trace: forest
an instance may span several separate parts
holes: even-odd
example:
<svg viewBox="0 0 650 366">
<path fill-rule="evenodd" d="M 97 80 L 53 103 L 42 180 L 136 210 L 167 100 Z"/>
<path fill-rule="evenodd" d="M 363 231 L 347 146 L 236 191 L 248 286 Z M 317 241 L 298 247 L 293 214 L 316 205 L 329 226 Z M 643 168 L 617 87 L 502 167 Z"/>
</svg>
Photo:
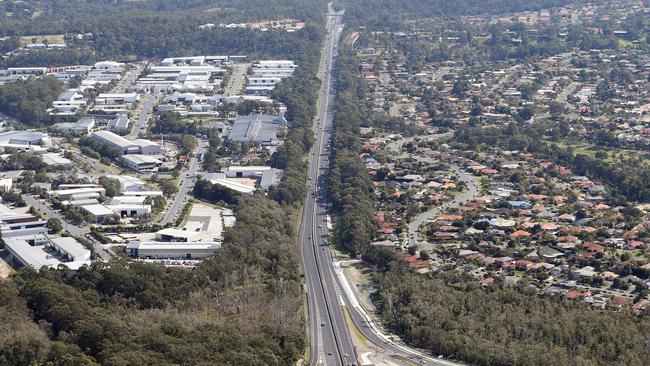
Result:
<svg viewBox="0 0 650 366">
<path fill-rule="evenodd" d="M 539 297 L 534 290 L 528 290 L 525 286 L 507 287 L 500 282 L 488 288 L 482 288 L 476 279 L 454 271 L 448 273 L 416 274 L 401 264 L 395 263 L 384 272 L 376 272 L 375 278 L 378 286 L 376 302 L 380 307 L 384 323 L 409 344 L 429 350 L 435 355 L 441 354 L 475 364 L 488 365 L 646 365 L 650 355 L 646 344 L 650 321 L 648 314 L 637 316 L 628 310 L 617 312 L 592 309 L 580 303 L 558 298 Z"/>
<path fill-rule="evenodd" d="M 369 244 L 375 231 L 376 223 L 374 215 L 374 200 L 373 187 L 367 169 L 358 156 L 362 149 L 359 142 L 359 129 L 363 126 L 369 126 L 367 106 L 365 104 L 365 85 L 357 73 L 356 59 L 352 51 L 344 48 L 338 60 L 337 89 L 336 103 L 337 107 L 334 117 L 334 130 L 330 155 L 331 167 L 328 181 L 329 195 L 334 213 L 336 214 L 335 227 L 336 242 L 354 256 L 359 256 L 363 255 Z"/>
<path fill-rule="evenodd" d="M 293 238 L 295 210 L 281 206 L 263 197 L 246 197 L 236 207 L 237 225 L 227 232 L 225 242 L 218 255 L 206 260 L 193 270 L 179 269 L 117 259 L 108 264 L 98 263 L 71 276 L 66 270 L 43 270 L 38 273 L 28 269 L 20 270 L 11 281 L 0 281 L 0 310 L 3 331 L 0 335 L 0 365 L 173 365 L 293 365 L 302 354 L 305 342 L 302 308 L 301 281 Z"/>
<path fill-rule="evenodd" d="M 41 78 L 31 78 L 14 84 L 0 85 L 0 112 L 12 117 L 29 126 L 42 126 L 49 118 L 47 110 L 62 91 L 62 83 L 51 76 Z"/>
<path fill-rule="evenodd" d="M 50 50 L 16 54 L 0 62 L 0 66 L 52 66 L 84 63 L 104 59 L 124 59 L 174 56 L 212 53 L 219 54 L 241 54 L 270 57 L 295 53 L 302 45 L 303 40 L 312 40 L 319 35 L 325 4 L 314 0 L 302 0 L 298 1 L 278 0 L 267 1 L 257 0 L 243 2 L 230 0 L 216 1 L 197 0 L 179 3 L 171 1 L 157 1 L 150 0 L 137 2 L 127 1 L 110 2 L 98 1 L 73 1 L 29 2 L 39 14 L 38 18 L 5 17 L 0 12 L 0 36 L 11 36 L 5 43 L 15 44 L 16 36 L 31 36 L 47 34 L 91 34 L 90 38 L 68 40 L 68 49 L 61 51 Z M 207 23 L 217 24 L 230 22 L 293 17 L 307 21 L 308 27 L 300 32 L 258 32 L 241 29 L 230 29 L 216 28 L 202 31 L 198 26 Z"/>
</svg>

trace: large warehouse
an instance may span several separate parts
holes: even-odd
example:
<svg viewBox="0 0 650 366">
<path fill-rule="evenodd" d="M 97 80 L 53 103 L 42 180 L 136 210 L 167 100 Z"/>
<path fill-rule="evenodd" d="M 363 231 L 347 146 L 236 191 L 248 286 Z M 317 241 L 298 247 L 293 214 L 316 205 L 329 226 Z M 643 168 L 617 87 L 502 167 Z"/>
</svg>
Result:
<svg viewBox="0 0 650 366">
<path fill-rule="evenodd" d="M 283 116 L 257 115 L 250 115 L 248 116 L 241 116 L 236 119 L 228 135 L 228 140 L 237 141 L 244 143 L 258 143 L 264 146 L 275 146 L 280 144 L 281 140 L 277 135 L 286 129 L 287 121 Z"/>
</svg>

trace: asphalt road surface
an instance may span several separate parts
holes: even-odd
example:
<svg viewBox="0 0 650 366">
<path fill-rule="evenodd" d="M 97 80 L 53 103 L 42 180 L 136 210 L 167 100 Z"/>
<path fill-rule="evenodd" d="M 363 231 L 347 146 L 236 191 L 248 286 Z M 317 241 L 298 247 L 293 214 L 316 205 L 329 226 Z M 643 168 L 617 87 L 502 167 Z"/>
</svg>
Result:
<svg viewBox="0 0 650 366">
<path fill-rule="evenodd" d="M 326 179 L 329 166 L 329 143 L 332 131 L 332 119 L 334 107 L 335 89 L 333 82 L 334 62 L 338 49 L 338 43 L 342 27 L 340 13 L 335 13 L 330 6 L 327 18 L 327 34 L 324 45 L 319 73 L 322 82 L 319 100 L 319 108 L 314 122 L 315 142 L 309 157 L 308 191 L 301 220 L 300 239 L 306 290 L 308 305 L 308 324 L 311 343 L 311 356 L 310 365 L 358 365 L 360 359 L 353 344 L 349 327 L 354 326 L 367 340 L 395 363 L 395 356 L 410 360 L 408 364 L 439 365 L 455 365 L 454 363 L 432 357 L 425 352 L 407 347 L 382 330 L 364 311 L 359 305 L 353 294 L 344 287 L 348 283 L 340 277 L 329 246 L 327 227 L 327 206 Z"/>
<path fill-rule="evenodd" d="M 246 74 L 248 70 L 251 65 L 249 64 L 236 64 L 233 68 L 233 72 L 230 79 L 228 84 L 225 90 L 225 95 L 228 96 L 238 95 L 243 86 L 245 80 Z"/>
<path fill-rule="evenodd" d="M 28 205 L 31 206 L 47 215 L 45 219 L 52 218 L 56 218 L 60 220 L 64 230 L 68 231 L 72 236 L 84 238 L 92 243 L 94 251 L 102 260 L 107 261 L 113 256 L 105 247 L 91 236 L 90 235 L 90 228 L 79 226 L 68 223 L 65 219 L 59 212 L 55 211 L 43 201 L 32 195 L 22 195 Z"/>
<path fill-rule="evenodd" d="M 478 188 L 476 185 L 474 176 L 467 173 L 456 166 L 452 166 L 452 168 L 458 176 L 461 181 L 465 183 L 468 189 L 457 196 L 450 202 L 445 203 L 440 206 L 435 207 L 419 215 L 409 222 L 408 228 L 409 230 L 409 245 L 417 245 L 420 241 L 419 229 L 421 225 L 437 216 L 448 208 L 457 207 L 475 198 L 478 193 Z"/>
<path fill-rule="evenodd" d="M 178 192 L 170 205 L 167 209 L 161 222 L 162 226 L 173 222 L 187 202 L 187 198 L 188 194 L 193 188 L 196 180 L 196 176 L 200 166 L 198 156 L 204 153 L 207 147 L 208 143 L 205 139 L 197 139 L 197 145 L 189 161 L 188 169 L 181 173 L 180 180 L 181 178 L 181 185 Z"/>
<path fill-rule="evenodd" d="M 146 131 L 148 121 L 152 114 L 157 101 L 157 97 L 151 94 L 144 94 L 144 101 L 140 107 L 137 116 L 135 123 L 130 132 L 127 136 L 128 139 L 133 139 L 138 138 L 140 132 Z"/>
<path fill-rule="evenodd" d="M 342 306 L 342 296 L 331 266 L 332 260 L 330 251 L 327 247 L 326 200 L 324 189 L 326 182 L 325 174 L 328 167 L 328 155 L 326 151 L 331 132 L 331 121 L 334 97 L 333 73 L 333 62 L 337 49 L 341 29 L 340 16 L 330 12 L 327 17 L 327 25 L 328 33 L 325 40 L 319 73 L 322 82 L 319 100 L 319 107 L 315 120 L 315 142 L 309 157 L 309 170 L 308 193 L 303 212 L 300 236 L 309 312 L 309 330 L 311 341 L 311 365 L 351 365 L 358 364 Z"/>
</svg>

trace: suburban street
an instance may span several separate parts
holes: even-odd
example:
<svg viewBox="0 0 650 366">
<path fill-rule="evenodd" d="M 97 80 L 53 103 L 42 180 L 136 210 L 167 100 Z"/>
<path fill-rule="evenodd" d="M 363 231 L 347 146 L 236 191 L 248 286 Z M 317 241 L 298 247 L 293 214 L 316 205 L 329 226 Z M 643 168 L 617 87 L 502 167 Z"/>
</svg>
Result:
<svg viewBox="0 0 650 366">
<path fill-rule="evenodd" d="M 205 139 L 197 139 L 197 146 L 190 157 L 187 170 L 182 173 L 180 177 L 181 181 L 181 185 L 178 192 L 171 203 L 168 207 L 162 220 L 161 221 L 161 225 L 166 225 L 173 222 L 176 218 L 187 202 L 187 196 L 193 187 L 196 180 L 196 176 L 200 166 L 199 156 L 204 153 L 207 147 L 208 143 Z"/>
<path fill-rule="evenodd" d="M 409 245 L 416 245 L 421 242 L 419 229 L 421 225 L 437 216 L 449 208 L 458 206 L 475 198 L 478 193 L 478 188 L 475 181 L 475 177 L 456 166 L 452 166 L 451 168 L 458 176 L 460 180 L 466 185 L 468 189 L 457 196 L 451 201 L 435 207 L 415 217 L 408 225 L 409 237 Z"/>
<path fill-rule="evenodd" d="M 134 68 L 127 71 L 125 75 L 117 84 L 111 91 L 111 93 L 124 93 L 135 84 L 144 67 L 143 63 L 138 63 Z"/>
</svg>

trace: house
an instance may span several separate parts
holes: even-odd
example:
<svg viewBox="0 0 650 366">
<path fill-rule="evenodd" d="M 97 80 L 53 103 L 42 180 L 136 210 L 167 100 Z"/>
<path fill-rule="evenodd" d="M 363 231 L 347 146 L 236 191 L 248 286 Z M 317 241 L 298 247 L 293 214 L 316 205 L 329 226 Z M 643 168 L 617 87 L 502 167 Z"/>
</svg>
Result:
<svg viewBox="0 0 650 366">
<path fill-rule="evenodd" d="M 529 209 L 532 208 L 532 203 L 529 201 L 508 201 L 508 204 L 513 208 L 525 209 Z"/>
<path fill-rule="evenodd" d="M 596 253 L 601 253 L 605 251 L 605 247 L 601 245 L 592 242 L 588 242 L 583 244 L 583 248 L 589 252 Z"/>
</svg>

